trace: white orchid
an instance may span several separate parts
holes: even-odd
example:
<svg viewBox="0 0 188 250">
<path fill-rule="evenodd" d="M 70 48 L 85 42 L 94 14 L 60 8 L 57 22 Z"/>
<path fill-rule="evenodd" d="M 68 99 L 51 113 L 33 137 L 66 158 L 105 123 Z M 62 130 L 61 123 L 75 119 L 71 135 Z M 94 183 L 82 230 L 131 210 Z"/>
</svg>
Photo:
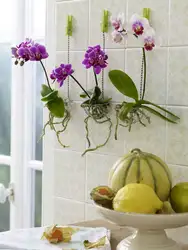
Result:
<svg viewBox="0 0 188 250">
<path fill-rule="evenodd" d="M 132 15 L 132 16 L 130 20 L 131 29 L 134 35 L 139 36 L 143 35 L 143 34 L 146 30 L 150 28 L 150 25 L 148 19 L 137 14 L 136 14 Z"/>
<path fill-rule="evenodd" d="M 116 30 L 114 30 L 111 35 L 112 35 L 112 38 L 113 42 L 117 43 L 121 43 L 123 39 L 123 37 L 121 33 Z"/>
<path fill-rule="evenodd" d="M 111 18 L 111 23 L 115 30 L 121 31 L 121 30 L 125 29 L 125 18 L 124 13 L 120 13 L 116 18 L 112 17 Z"/>
<path fill-rule="evenodd" d="M 113 42 L 120 43 L 121 43 L 123 39 L 127 36 L 127 31 L 125 25 L 126 27 L 125 22 L 125 17 L 123 13 L 121 13 L 115 18 L 111 17 L 111 23 L 114 28 L 114 30 L 111 35 L 112 35 L 112 38 Z"/>
<path fill-rule="evenodd" d="M 155 32 L 153 28 L 151 27 L 150 27 L 144 32 L 143 39 L 144 43 L 144 47 L 147 51 L 151 51 L 155 46 Z"/>
<path fill-rule="evenodd" d="M 124 40 L 122 39 L 126 39 L 128 38 L 128 34 L 130 35 L 134 35 L 136 38 L 141 37 L 143 41 L 143 46 L 147 51 L 151 51 L 155 46 L 155 33 L 154 29 L 150 26 L 148 19 L 137 14 L 133 14 L 131 18 L 129 23 L 125 25 L 125 17 L 123 13 L 121 13 L 115 18 L 111 17 L 111 23 L 114 28 L 113 32 L 111 33 L 113 42 L 120 43 Z"/>
</svg>

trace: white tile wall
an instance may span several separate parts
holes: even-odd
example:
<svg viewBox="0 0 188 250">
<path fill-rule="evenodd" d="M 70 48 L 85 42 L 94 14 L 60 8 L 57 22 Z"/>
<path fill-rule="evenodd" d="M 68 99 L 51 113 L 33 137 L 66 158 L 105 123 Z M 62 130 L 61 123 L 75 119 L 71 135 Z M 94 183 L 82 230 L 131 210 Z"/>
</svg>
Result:
<svg viewBox="0 0 188 250">
<path fill-rule="evenodd" d="M 74 82 L 70 81 L 71 97 L 73 101 L 71 110 L 72 116 L 68 129 L 62 137 L 70 147 L 64 150 L 56 143 L 54 154 L 55 161 L 54 174 L 54 222 L 61 223 L 70 223 L 87 219 L 100 218 L 90 201 L 89 194 L 92 188 L 98 185 L 107 184 L 108 174 L 110 168 L 120 155 L 135 147 L 151 152 L 166 160 L 172 171 L 173 183 L 188 180 L 188 79 L 188 50 L 186 46 L 188 42 L 188 4 L 187 0 L 114 0 L 69 0 L 63 1 L 57 0 L 56 7 L 56 65 L 67 61 L 67 39 L 65 35 L 66 15 L 71 13 L 74 17 L 75 30 L 70 45 L 71 50 L 70 59 L 75 69 L 75 75 L 85 87 L 90 88 L 93 83 L 93 75 L 85 70 L 81 64 L 86 46 L 100 44 L 102 40 L 102 35 L 100 31 L 100 22 L 103 9 L 108 9 L 113 16 L 120 12 L 124 12 L 127 19 L 134 13 L 142 13 L 142 8 L 147 7 L 151 8 L 151 17 L 152 25 L 157 33 L 157 47 L 153 52 L 147 53 L 148 64 L 146 99 L 165 105 L 182 118 L 179 125 L 168 124 L 155 117 L 151 117 L 152 123 L 145 128 L 136 124 L 130 133 L 125 129 L 120 128 L 118 142 L 112 137 L 107 146 L 94 153 L 90 153 L 83 158 L 81 154 L 86 147 L 84 124 L 84 112 L 80 107 L 80 100 L 78 95 L 80 91 Z M 107 36 L 106 46 L 109 57 L 109 65 L 105 73 L 105 94 L 112 98 L 115 103 L 120 102 L 125 98 L 116 91 L 107 78 L 109 69 L 125 69 L 132 77 L 138 87 L 140 82 L 141 52 L 138 41 L 129 40 L 127 50 L 125 44 L 119 45 L 112 43 L 110 36 Z M 107 125 L 99 126 L 90 121 L 89 125 L 92 129 L 91 137 L 94 145 L 103 141 L 107 132 Z M 67 89 L 65 85 L 61 90 L 64 97 Z M 114 122 L 114 111 L 111 116 Z"/>
<path fill-rule="evenodd" d="M 85 160 L 82 156 L 81 158 L 79 153 L 72 151 L 65 151 L 55 150 L 54 155 L 55 162 L 54 177 L 55 186 L 54 193 L 56 197 L 61 197 L 65 198 L 84 202 L 85 200 L 85 187 L 86 171 Z"/>
<path fill-rule="evenodd" d="M 68 200 L 61 198 L 54 198 L 54 224 L 60 224 L 64 225 L 70 223 L 74 223 L 80 221 L 84 221 L 85 217 L 85 204 L 81 202 L 77 202 L 73 200 Z"/>
<path fill-rule="evenodd" d="M 172 124 L 168 124 L 167 135 L 167 139 L 166 143 L 167 149 L 167 155 L 166 155 L 168 163 L 180 165 L 188 165 L 188 148 L 187 144 L 188 132 L 188 107 L 174 107 L 170 109 L 181 117 L 181 121 L 178 125 L 174 126 Z"/>
<path fill-rule="evenodd" d="M 148 52 L 146 52 L 147 62 L 147 83 L 145 97 L 146 100 L 150 100 L 158 104 L 166 104 L 167 74 L 167 48 L 156 48 L 152 53 Z M 139 89 L 140 83 L 141 65 L 142 59 L 142 53 L 141 49 L 128 49 L 126 50 L 127 56 L 126 67 L 126 71 L 132 78 L 136 84 L 138 89 Z M 161 91 L 156 91 L 158 89 Z"/>
<path fill-rule="evenodd" d="M 170 37 L 169 35 L 170 41 L 170 45 L 188 45 L 188 22 L 187 18 L 188 14 L 188 2 L 185 0 L 181 0 L 181 2 L 175 0 L 171 0 L 170 3 Z"/>
<path fill-rule="evenodd" d="M 97 212 L 96 207 L 90 204 L 86 204 L 85 211 L 86 215 L 85 213 L 85 219 L 88 220 L 103 219 L 101 215 Z"/>
<path fill-rule="evenodd" d="M 169 82 L 168 87 L 168 104 L 180 105 L 184 105 L 188 106 L 188 86 L 187 82 L 188 76 L 188 57 L 184 55 L 188 54 L 188 49 L 187 47 L 179 48 L 181 47 L 177 47 L 175 48 L 170 48 L 169 51 L 169 73 L 168 78 Z"/>
</svg>

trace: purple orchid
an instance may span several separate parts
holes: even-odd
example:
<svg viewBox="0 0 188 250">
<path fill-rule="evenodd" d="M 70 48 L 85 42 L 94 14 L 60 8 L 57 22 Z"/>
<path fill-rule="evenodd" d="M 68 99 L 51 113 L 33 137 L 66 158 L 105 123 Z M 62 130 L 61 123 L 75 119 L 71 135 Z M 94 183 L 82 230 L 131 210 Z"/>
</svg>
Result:
<svg viewBox="0 0 188 250">
<path fill-rule="evenodd" d="M 23 62 L 26 62 L 30 60 L 30 54 L 29 49 L 33 44 L 34 42 L 30 39 L 27 38 L 26 40 L 15 47 L 12 47 L 11 49 L 13 58 L 16 58 L 16 60 L 23 60 Z"/>
<path fill-rule="evenodd" d="M 93 67 L 95 73 L 98 74 L 100 73 L 102 69 L 106 68 L 108 63 L 107 62 L 108 57 L 103 50 L 102 50 L 100 45 L 97 45 L 93 47 L 89 46 L 85 54 L 85 58 L 82 63 L 84 66 L 85 64 L 86 69 Z"/>
<path fill-rule="evenodd" d="M 70 64 L 61 64 L 60 66 L 54 69 L 50 75 L 50 78 L 53 80 L 58 80 L 56 81 L 60 84 L 60 88 L 62 86 L 67 77 L 73 74 L 74 70 L 72 69 L 72 65 Z"/>
<path fill-rule="evenodd" d="M 27 38 L 26 40 L 15 47 L 12 47 L 11 49 L 13 58 L 17 59 L 16 60 L 16 65 L 20 59 L 20 64 L 21 65 L 28 61 L 39 61 L 48 57 L 48 54 L 46 50 L 45 46 L 39 44 L 34 42 L 33 40 Z"/>
<path fill-rule="evenodd" d="M 33 44 L 29 49 L 29 58 L 30 56 L 29 60 L 32 61 L 40 61 L 40 60 L 48 58 L 48 54 L 46 50 L 45 46 L 41 45 L 37 43 Z"/>
</svg>

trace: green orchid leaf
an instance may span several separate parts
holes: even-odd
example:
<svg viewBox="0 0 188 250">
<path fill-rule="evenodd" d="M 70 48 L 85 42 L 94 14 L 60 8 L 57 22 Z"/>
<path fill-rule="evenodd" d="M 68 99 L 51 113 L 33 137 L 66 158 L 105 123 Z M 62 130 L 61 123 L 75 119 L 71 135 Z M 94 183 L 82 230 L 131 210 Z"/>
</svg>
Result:
<svg viewBox="0 0 188 250">
<path fill-rule="evenodd" d="M 56 98 L 52 100 L 47 103 L 47 106 L 49 110 L 52 114 L 54 117 L 59 118 L 63 118 L 64 116 L 65 111 L 65 107 L 63 99 L 59 97 L 56 97 Z"/>
<path fill-rule="evenodd" d="M 101 98 L 99 101 L 99 103 L 104 104 L 102 103 L 106 104 L 104 103 L 109 103 L 112 99 L 113 98 L 109 98 L 103 99 Z"/>
<path fill-rule="evenodd" d="M 165 112 L 171 116 L 172 116 L 174 120 L 179 120 L 180 118 L 171 112 L 167 110 L 164 108 L 160 107 L 160 106 L 149 101 L 143 100 L 139 100 L 138 103 L 142 104 L 146 104 L 154 106 L 159 109 Z"/>
<path fill-rule="evenodd" d="M 95 86 L 94 91 L 91 97 L 90 101 L 91 103 L 95 103 L 99 98 L 101 94 L 101 91 L 99 87 L 97 86 Z"/>
<path fill-rule="evenodd" d="M 128 113 L 130 112 L 135 104 L 136 103 L 124 103 L 121 108 L 119 112 L 119 119 L 124 122 L 127 118 Z"/>
<path fill-rule="evenodd" d="M 41 101 L 46 102 L 48 102 L 55 99 L 57 97 L 58 93 L 59 92 L 55 90 L 51 92 L 42 98 L 41 97 Z"/>
<path fill-rule="evenodd" d="M 46 96 L 53 91 L 47 86 L 48 85 L 42 84 L 41 95 L 42 97 Z"/>
<path fill-rule="evenodd" d="M 90 103 L 90 99 L 89 99 L 85 101 L 80 105 L 85 105 L 83 104 L 89 105 Z"/>
<path fill-rule="evenodd" d="M 88 96 L 84 93 L 86 92 L 82 92 L 80 95 L 81 98 L 88 98 Z M 91 96 L 93 93 L 94 89 L 90 89 L 92 90 L 87 90 L 87 93 Z"/>
<path fill-rule="evenodd" d="M 119 91 L 120 92 L 124 95 L 128 97 L 132 98 L 136 100 L 138 100 L 138 92 L 136 87 L 134 83 L 130 77 L 124 72 L 120 70 L 111 70 L 109 73 L 109 77 L 112 83 Z"/>
<path fill-rule="evenodd" d="M 177 122 L 175 120 L 171 120 L 171 119 L 166 117 L 166 116 L 163 115 L 159 112 L 150 107 L 143 105 L 141 105 L 142 108 L 159 117 L 164 120 L 169 122 L 172 123 L 176 124 Z"/>
</svg>

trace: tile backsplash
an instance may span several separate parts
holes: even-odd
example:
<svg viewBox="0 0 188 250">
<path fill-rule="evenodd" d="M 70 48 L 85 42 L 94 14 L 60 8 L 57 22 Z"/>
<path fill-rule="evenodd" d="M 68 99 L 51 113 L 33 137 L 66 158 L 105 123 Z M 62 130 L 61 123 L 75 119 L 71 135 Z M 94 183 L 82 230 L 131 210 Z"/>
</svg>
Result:
<svg viewBox="0 0 188 250">
<path fill-rule="evenodd" d="M 54 222 L 63 223 L 70 223 L 86 219 L 101 218 L 97 214 L 89 199 L 89 193 L 92 188 L 100 184 L 107 184 L 107 176 L 109 170 L 118 157 L 135 147 L 158 155 L 168 163 L 172 171 L 173 183 L 184 180 L 188 180 L 188 65 L 188 19 L 188 0 L 174 0 L 77 0 L 64 0 L 55 2 L 56 8 L 56 65 L 67 61 L 67 37 L 65 36 L 66 16 L 71 13 L 74 17 L 75 29 L 70 44 L 70 61 L 75 69 L 75 75 L 88 90 L 93 84 L 93 75 L 85 70 L 81 64 L 85 50 L 88 45 L 95 45 L 102 42 L 102 35 L 100 31 L 100 23 L 103 9 L 108 9 L 113 16 L 123 11 L 128 19 L 133 13 L 141 13 L 144 7 L 151 8 L 151 22 L 154 29 L 156 29 L 157 45 L 153 52 L 147 52 L 147 59 L 148 63 L 146 99 L 150 100 L 164 106 L 179 115 L 182 121 L 177 125 L 169 124 L 155 117 L 151 117 L 152 123 L 145 128 L 139 125 L 134 125 L 131 133 L 120 127 L 119 134 L 119 139 L 115 142 L 113 134 L 107 146 L 93 153 L 89 153 L 84 157 L 80 157 L 86 146 L 84 126 L 84 113 L 80 106 L 79 90 L 74 82 L 70 82 L 70 95 L 73 102 L 72 107 L 72 119 L 64 136 L 64 142 L 71 147 L 63 150 L 56 142 L 54 153 L 54 206 Z M 112 42 L 109 35 L 106 42 L 106 50 L 109 56 L 109 66 L 105 73 L 105 94 L 112 98 L 115 103 L 123 101 L 123 96 L 116 91 L 107 78 L 108 70 L 113 69 L 124 69 L 134 80 L 138 87 L 140 82 L 141 50 L 137 41 L 130 40 L 125 44 L 119 45 Z M 108 129 L 103 125 L 97 126 L 91 122 L 92 142 L 97 141 L 103 138 Z M 115 121 L 115 111 L 110 115 Z M 66 95 L 66 86 L 61 94 Z"/>
</svg>

